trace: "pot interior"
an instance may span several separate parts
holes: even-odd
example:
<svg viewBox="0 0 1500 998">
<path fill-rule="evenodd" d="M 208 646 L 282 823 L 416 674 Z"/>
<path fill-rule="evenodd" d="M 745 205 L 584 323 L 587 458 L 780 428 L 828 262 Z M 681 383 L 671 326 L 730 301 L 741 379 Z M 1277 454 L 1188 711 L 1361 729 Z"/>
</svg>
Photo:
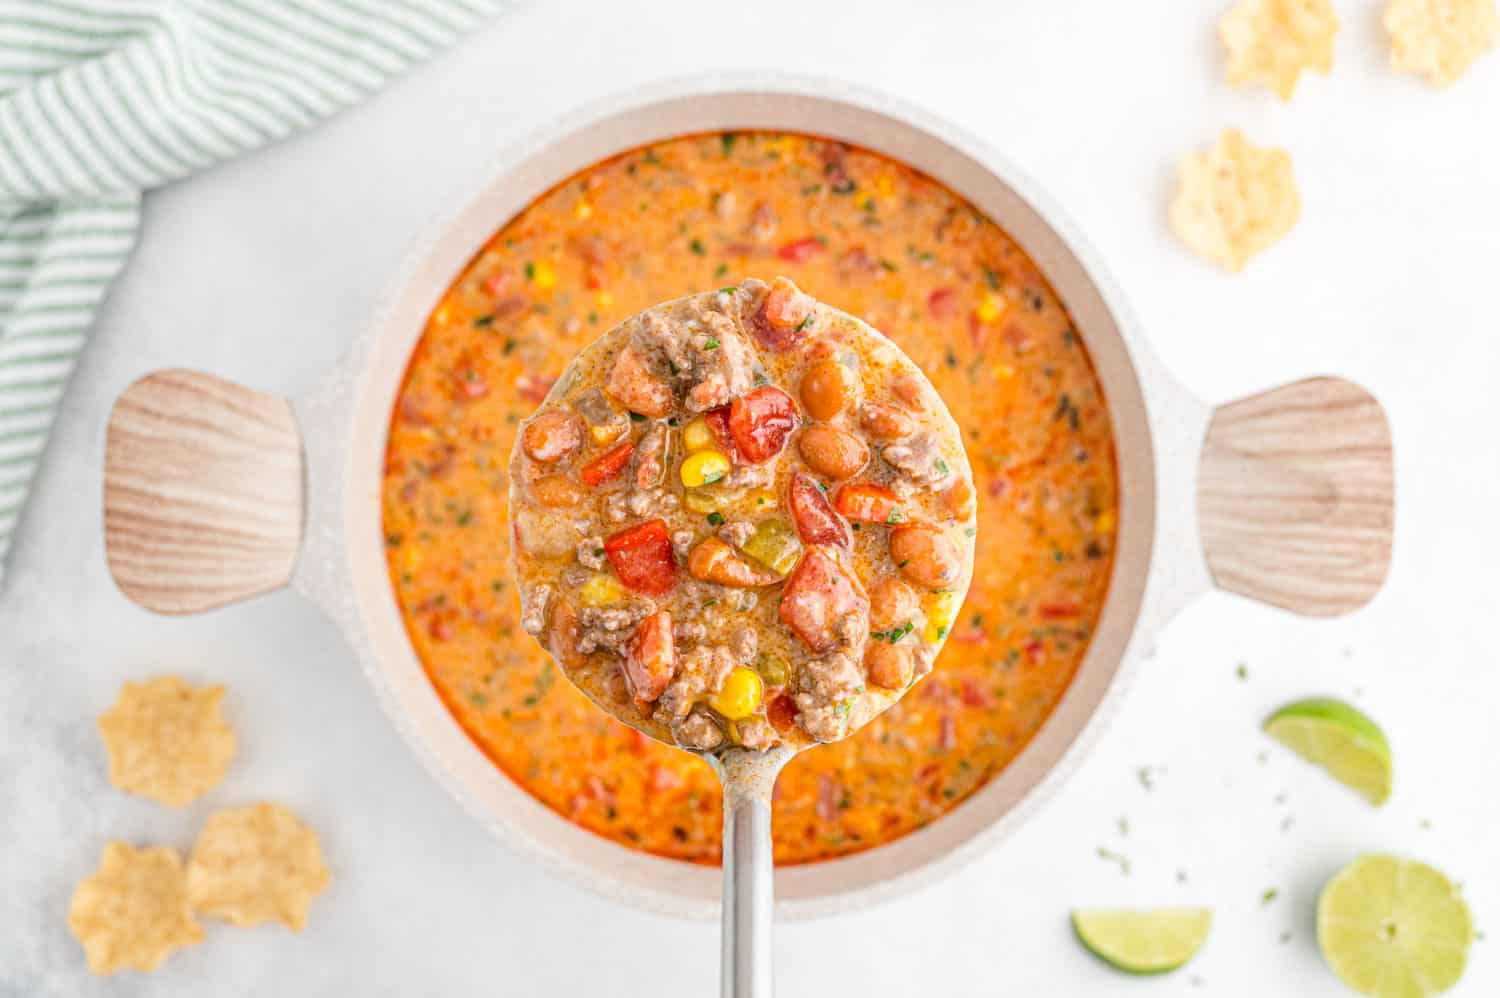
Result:
<svg viewBox="0 0 1500 998">
<path fill-rule="evenodd" d="M 1086 267 L 1060 216 L 1004 161 L 936 121 L 869 95 L 819 96 L 842 88 L 803 81 L 760 81 L 744 86 L 684 84 L 582 113 L 502 159 L 476 191 L 415 250 L 380 319 L 351 356 L 356 383 L 345 486 L 344 531 L 370 673 L 399 726 L 446 786 L 501 839 L 590 888 L 643 907 L 682 916 L 714 917 L 721 889 L 719 871 L 627 849 L 578 827 L 532 798 L 478 749 L 440 701 L 407 638 L 387 575 L 381 521 L 381 486 L 390 413 L 425 319 L 454 277 L 499 226 L 556 183 L 591 164 L 644 144 L 697 132 L 765 130 L 805 132 L 839 139 L 908 163 L 949 187 L 1006 230 L 1045 274 L 1072 317 L 1106 393 L 1113 426 L 1119 476 L 1119 527 L 1110 591 L 1084 659 L 1065 696 L 1018 758 L 957 809 L 918 831 L 854 856 L 777 870 L 778 914 L 795 917 L 836 911 L 914 888 L 958 864 L 1019 820 L 1038 799 L 1041 785 L 1060 777 L 1114 683 L 1138 620 L 1148 577 L 1156 516 L 1156 468 L 1142 385 L 1120 309 Z"/>
</svg>

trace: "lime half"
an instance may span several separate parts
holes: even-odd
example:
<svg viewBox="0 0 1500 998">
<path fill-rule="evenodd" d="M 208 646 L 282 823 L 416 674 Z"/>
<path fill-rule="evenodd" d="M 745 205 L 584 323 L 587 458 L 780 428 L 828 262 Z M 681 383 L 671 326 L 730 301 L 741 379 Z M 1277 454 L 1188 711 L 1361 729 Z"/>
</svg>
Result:
<svg viewBox="0 0 1500 998">
<path fill-rule="evenodd" d="M 1072 925 L 1079 940 L 1090 952 L 1116 968 L 1135 974 L 1156 974 L 1177 970 L 1194 956 L 1208 937 L 1213 915 L 1207 908 L 1179 908 L 1148 910 L 1093 910 L 1072 912 Z"/>
<path fill-rule="evenodd" d="M 1318 937 L 1323 956 L 1346 985 L 1361 994 L 1386 998 L 1424 998 L 1451 988 L 1462 976 L 1473 934 L 1470 910 L 1451 882 L 1442 873 L 1422 863 L 1385 855 L 1370 855 L 1358 859 L 1333 877 L 1324 888 L 1318 904 Z"/>
<path fill-rule="evenodd" d="M 1354 707 L 1335 699 L 1316 698 L 1299 701 L 1282 708 L 1267 720 L 1264 730 L 1273 738 L 1307 760 L 1321 767 L 1337 780 L 1378 806 L 1389 798 L 1392 785 L 1392 756 L 1386 737 L 1376 723 Z"/>
</svg>

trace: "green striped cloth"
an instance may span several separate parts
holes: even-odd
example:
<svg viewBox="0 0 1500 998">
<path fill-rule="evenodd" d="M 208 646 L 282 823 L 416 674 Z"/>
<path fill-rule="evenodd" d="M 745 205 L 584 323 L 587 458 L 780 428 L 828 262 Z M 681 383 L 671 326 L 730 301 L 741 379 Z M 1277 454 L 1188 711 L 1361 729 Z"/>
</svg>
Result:
<svg viewBox="0 0 1500 998">
<path fill-rule="evenodd" d="M 373 92 L 391 77 L 459 37 L 504 0 L 0 0 L 0 583 L 18 517 L 68 379 L 102 299 L 126 260 L 138 230 L 142 192 L 292 134 Z"/>
</svg>

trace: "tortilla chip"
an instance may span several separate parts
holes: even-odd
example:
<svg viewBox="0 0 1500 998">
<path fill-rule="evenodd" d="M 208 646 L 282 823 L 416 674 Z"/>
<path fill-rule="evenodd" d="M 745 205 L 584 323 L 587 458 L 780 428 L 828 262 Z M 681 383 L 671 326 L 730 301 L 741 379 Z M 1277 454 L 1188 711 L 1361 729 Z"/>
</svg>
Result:
<svg viewBox="0 0 1500 998">
<path fill-rule="evenodd" d="M 221 781 L 235 753 L 236 739 L 219 711 L 225 688 L 216 685 L 197 689 L 175 676 L 163 676 L 141 683 L 125 683 L 114 705 L 99 718 L 98 726 L 109 757 L 109 778 L 117 788 L 175 807 L 186 806 Z"/>
<path fill-rule="evenodd" d="M 285 806 L 261 802 L 253 806 L 218 811 L 209 818 L 193 850 L 187 873 L 188 896 L 195 910 L 249 927 L 273 919 L 298 932 L 304 927 L 310 902 L 329 885 L 329 878 L 316 833 Z"/>
<path fill-rule="evenodd" d="M 104 976 L 126 968 L 146 972 L 154 971 L 174 950 L 200 942 L 204 936 L 189 907 L 183 866 L 175 850 L 163 847 L 136 850 L 122 841 L 107 843 L 97 870 L 78 884 L 71 899 L 68 918 L 69 929 L 83 946 L 90 972 Z"/>
<path fill-rule="evenodd" d="M 1302 71 L 1313 70 L 1326 75 L 1331 69 L 1335 36 L 1340 25 L 1331 0 L 1240 0 L 1221 20 L 1220 36 L 1229 54 L 1227 78 L 1231 85 L 1241 87 L 1263 84 L 1278 94 L 1282 100 L 1290 100 Z"/>
<path fill-rule="evenodd" d="M 1242 269 L 1251 257 L 1276 243 L 1293 228 L 1300 214 L 1300 200 L 1293 175 L 1290 156 L 1285 150 L 1256 148 L 1237 129 L 1227 129 L 1208 153 L 1189 153 L 1179 164 L 1179 189 L 1169 211 L 1172 228 L 1190 248 L 1233 272 Z"/>
<path fill-rule="evenodd" d="M 1495 0 L 1392 0 L 1384 13 L 1384 23 L 1392 39 L 1391 65 L 1395 71 L 1425 74 L 1434 86 L 1448 86 L 1460 78 L 1477 59 L 1500 43 L 1500 13 Z"/>
</svg>

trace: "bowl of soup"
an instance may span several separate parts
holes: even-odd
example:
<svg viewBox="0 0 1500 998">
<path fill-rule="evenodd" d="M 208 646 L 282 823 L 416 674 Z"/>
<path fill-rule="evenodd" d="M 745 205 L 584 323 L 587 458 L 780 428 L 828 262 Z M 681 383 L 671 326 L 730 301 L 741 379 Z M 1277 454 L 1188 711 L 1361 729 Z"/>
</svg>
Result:
<svg viewBox="0 0 1500 998">
<path fill-rule="evenodd" d="M 551 393 L 557 377 L 599 334 L 654 303 L 780 276 L 885 334 L 919 366 L 954 416 L 973 470 L 975 549 L 969 597 L 941 619 L 943 652 L 909 695 L 847 739 L 801 752 L 777 781 L 773 825 L 778 913 L 792 917 L 835 912 L 899 894 L 951 871 L 1020 823 L 1073 768 L 1120 700 L 1134 662 L 1160 626 L 1193 597 L 1218 587 L 1304 614 L 1332 615 L 1364 604 L 1386 576 L 1392 517 L 1390 433 L 1379 404 L 1355 384 L 1317 377 L 1212 407 L 1166 375 L 1103 267 L 1057 206 L 999 153 L 926 111 L 828 81 L 757 77 L 673 82 L 584 109 L 505 153 L 422 239 L 344 363 L 304 399 L 281 400 L 200 372 L 162 371 L 134 384 L 115 406 L 106 451 L 105 523 L 110 568 L 125 594 L 160 612 L 196 612 L 290 584 L 339 621 L 388 714 L 437 779 L 507 846 L 593 890 L 657 912 L 711 918 L 719 906 L 719 785 L 703 760 L 654 741 L 597 709 L 527 635 L 511 564 L 508 458 L 519 430 Z"/>
</svg>

